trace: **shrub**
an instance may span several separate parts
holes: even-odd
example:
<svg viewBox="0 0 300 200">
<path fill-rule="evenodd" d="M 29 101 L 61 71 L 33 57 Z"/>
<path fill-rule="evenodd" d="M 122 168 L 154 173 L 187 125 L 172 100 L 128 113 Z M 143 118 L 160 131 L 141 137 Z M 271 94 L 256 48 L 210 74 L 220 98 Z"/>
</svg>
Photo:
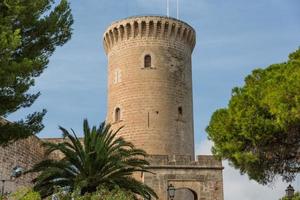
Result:
<svg viewBox="0 0 300 200">
<path fill-rule="evenodd" d="M 38 192 L 34 192 L 31 188 L 26 188 L 24 187 L 17 190 L 17 191 L 9 195 L 7 199 L 10 200 L 41 200 L 40 194 Z M 4 198 L 3 200 L 5 200 Z"/>
<path fill-rule="evenodd" d="M 79 191 L 76 191 L 72 193 L 70 193 L 60 190 L 53 195 L 55 195 L 61 200 L 71 200 L 73 197 L 73 200 L 133 200 L 135 199 L 133 194 L 127 191 L 123 190 L 119 188 L 116 188 L 112 190 L 109 190 L 103 187 L 99 187 L 101 188 L 98 188 L 97 192 L 92 193 L 88 193 L 82 196 Z M 48 197 L 48 199 L 46 200 L 51 200 L 52 197 Z"/>
<path fill-rule="evenodd" d="M 296 193 L 295 193 L 294 197 L 291 199 L 290 199 L 286 197 L 284 197 L 281 199 L 279 200 L 300 200 L 300 193 L 298 192 Z"/>
</svg>

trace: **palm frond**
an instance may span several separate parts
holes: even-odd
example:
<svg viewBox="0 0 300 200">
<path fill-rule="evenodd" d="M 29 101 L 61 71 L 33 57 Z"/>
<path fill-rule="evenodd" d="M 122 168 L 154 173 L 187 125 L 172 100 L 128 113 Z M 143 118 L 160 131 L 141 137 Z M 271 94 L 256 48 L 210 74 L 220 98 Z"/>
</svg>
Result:
<svg viewBox="0 0 300 200">
<path fill-rule="evenodd" d="M 34 181 L 34 189 L 42 194 L 43 197 L 52 194 L 57 186 L 62 187 L 67 187 L 72 190 L 80 188 L 81 193 L 96 191 L 99 186 L 104 186 L 112 189 L 116 187 L 130 191 L 145 198 L 151 196 L 156 197 L 155 193 L 151 188 L 131 177 L 135 172 L 149 172 L 146 167 L 150 164 L 144 159 L 147 155 L 144 150 L 135 148 L 131 142 L 126 141 L 122 138 L 116 136 L 122 127 L 115 131 L 111 130 L 111 125 L 103 122 L 99 126 L 90 128 L 87 120 L 83 121 L 83 132 L 84 137 L 82 141 L 77 136 L 73 130 L 71 133 L 62 127 L 59 127 L 65 139 L 62 143 L 55 144 L 47 142 L 43 144 L 47 149 L 47 154 L 57 151 L 63 154 L 63 159 L 59 160 L 55 160 L 47 159 L 35 165 L 28 173 L 33 172 L 39 172 L 38 176 Z"/>
</svg>

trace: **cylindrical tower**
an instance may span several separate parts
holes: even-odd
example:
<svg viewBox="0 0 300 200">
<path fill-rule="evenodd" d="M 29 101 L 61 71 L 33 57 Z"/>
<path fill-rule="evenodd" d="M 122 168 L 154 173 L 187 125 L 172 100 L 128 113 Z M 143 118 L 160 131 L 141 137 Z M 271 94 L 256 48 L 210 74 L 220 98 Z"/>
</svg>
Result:
<svg viewBox="0 0 300 200">
<path fill-rule="evenodd" d="M 138 147 L 144 149 L 148 154 L 155 155 L 187 155 L 194 156 L 193 106 L 192 97 L 192 85 L 191 56 L 195 43 L 195 32 L 193 28 L 186 23 L 173 18 L 158 16 L 143 16 L 139 17 L 133 17 L 118 21 L 109 26 L 104 35 L 104 46 L 108 59 L 108 97 L 107 122 L 112 124 L 114 130 L 124 126 L 118 134 Z"/>
</svg>

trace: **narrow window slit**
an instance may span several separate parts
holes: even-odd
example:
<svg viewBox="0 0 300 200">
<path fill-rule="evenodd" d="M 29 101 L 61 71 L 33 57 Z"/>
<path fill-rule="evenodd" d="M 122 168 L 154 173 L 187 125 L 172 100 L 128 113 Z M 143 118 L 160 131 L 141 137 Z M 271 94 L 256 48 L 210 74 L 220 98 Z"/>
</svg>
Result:
<svg viewBox="0 0 300 200">
<path fill-rule="evenodd" d="M 179 116 L 182 116 L 183 115 L 183 111 L 181 106 L 179 107 L 178 108 L 178 112 Z"/>
<path fill-rule="evenodd" d="M 116 108 L 115 111 L 115 122 L 119 122 L 121 119 L 121 112 L 120 108 Z"/>
<path fill-rule="evenodd" d="M 149 129 L 150 125 L 150 113 L 148 111 L 148 117 L 147 115 L 148 119 L 147 120 L 148 124 L 147 124 Z"/>
</svg>

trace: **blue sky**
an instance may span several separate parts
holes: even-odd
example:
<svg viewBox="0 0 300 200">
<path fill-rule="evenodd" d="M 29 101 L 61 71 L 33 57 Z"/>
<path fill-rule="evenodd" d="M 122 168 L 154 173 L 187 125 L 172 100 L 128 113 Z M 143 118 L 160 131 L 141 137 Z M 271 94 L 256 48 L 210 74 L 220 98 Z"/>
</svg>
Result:
<svg viewBox="0 0 300 200">
<path fill-rule="evenodd" d="M 226 106 L 230 97 L 232 88 L 236 86 L 242 86 L 244 77 L 254 69 L 260 67 L 265 67 L 273 63 L 285 61 L 289 53 L 297 49 L 300 45 L 300 0 L 180 0 L 180 19 L 187 22 L 194 27 L 197 33 L 197 43 L 193 55 L 193 84 L 194 106 L 195 136 L 197 153 L 209 153 L 211 144 L 206 138 L 205 128 L 209 121 L 211 114 L 218 108 Z M 37 81 L 33 91 L 41 91 L 42 95 L 31 108 L 20 111 L 8 117 L 12 120 L 21 118 L 29 112 L 46 108 L 48 112 L 44 120 L 45 128 L 38 136 L 42 137 L 59 137 L 58 125 L 68 128 L 73 128 L 77 133 L 81 134 L 82 119 L 88 118 L 91 124 L 98 124 L 105 119 L 106 111 L 106 88 L 107 62 L 102 45 L 102 35 L 108 25 L 114 21 L 128 16 L 153 14 L 166 15 L 166 0 L 92 0 L 84 1 L 72 0 L 71 5 L 75 21 L 73 26 L 74 32 L 71 40 L 65 45 L 57 49 L 51 58 L 49 66 Z M 224 181 L 225 185 L 225 196 L 227 200 L 278 199 L 286 184 L 278 183 L 274 185 L 275 189 L 259 186 L 253 182 L 249 182 L 246 176 L 240 176 L 238 172 L 227 166 L 225 161 Z M 171 0 L 171 16 L 176 16 L 176 0 Z M 236 195 L 234 188 L 243 186 Z"/>
</svg>

